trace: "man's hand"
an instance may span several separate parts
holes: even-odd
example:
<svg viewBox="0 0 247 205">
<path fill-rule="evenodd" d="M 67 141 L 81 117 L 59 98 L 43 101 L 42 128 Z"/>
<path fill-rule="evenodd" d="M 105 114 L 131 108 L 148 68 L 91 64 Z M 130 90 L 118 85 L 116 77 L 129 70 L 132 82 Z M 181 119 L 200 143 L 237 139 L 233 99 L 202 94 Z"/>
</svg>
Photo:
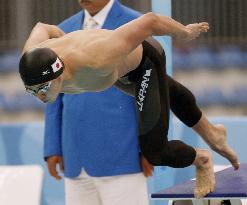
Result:
<svg viewBox="0 0 247 205">
<path fill-rule="evenodd" d="M 148 177 L 153 175 L 153 173 L 154 167 L 145 159 L 143 155 L 141 155 L 141 160 L 140 158 L 141 162 L 141 165 L 144 176 Z"/>
<path fill-rule="evenodd" d="M 63 172 L 64 172 L 64 167 L 63 158 L 60 156 L 49 156 L 47 160 L 47 164 L 50 175 L 57 179 L 57 180 L 61 180 L 63 178 L 59 175 L 58 174 L 57 169 L 57 165 L 59 165 L 60 171 Z"/>
<path fill-rule="evenodd" d="M 194 39 L 198 37 L 199 37 L 199 35 L 203 32 L 207 32 L 209 29 L 209 24 L 206 22 L 200 22 L 202 23 L 188 24 L 186 27 L 188 34 L 186 38 L 183 40 L 188 41 L 189 41 Z"/>
</svg>

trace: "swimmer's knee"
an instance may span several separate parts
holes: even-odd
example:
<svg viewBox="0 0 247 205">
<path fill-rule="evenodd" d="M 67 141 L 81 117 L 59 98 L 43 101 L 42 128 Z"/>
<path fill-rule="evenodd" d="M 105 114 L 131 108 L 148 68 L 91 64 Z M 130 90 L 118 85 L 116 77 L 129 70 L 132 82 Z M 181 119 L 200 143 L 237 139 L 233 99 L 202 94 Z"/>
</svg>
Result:
<svg viewBox="0 0 247 205">
<path fill-rule="evenodd" d="M 168 80 L 169 91 L 170 99 L 171 101 L 175 101 L 172 103 L 179 103 L 190 104 L 194 104 L 196 103 L 196 99 L 193 93 L 187 88 L 178 82 L 173 79 L 169 76 L 167 76 Z M 177 101 L 181 100 L 180 101 L 180 102 Z"/>
<path fill-rule="evenodd" d="M 168 146 L 167 163 L 171 165 L 172 167 L 177 168 L 182 168 L 190 166 L 194 161 L 196 156 L 196 152 L 194 148 L 186 144 L 181 141 L 177 140 L 173 140 L 168 142 Z"/>
<path fill-rule="evenodd" d="M 196 152 L 194 148 L 190 146 L 187 145 L 181 141 L 177 140 L 173 140 L 171 141 L 170 141 L 166 144 L 157 151 L 146 149 L 142 150 L 142 153 L 149 163 L 155 166 L 167 166 L 175 168 L 182 168 L 190 166 L 194 161 L 196 156 Z"/>
<path fill-rule="evenodd" d="M 172 110 L 179 119 L 185 124 L 189 127 L 193 127 L 200 119 L 202 115 L 201 111 L 197 105 L 196 99 L 192 92 L 185 87 L 184 86 L 173 79 L 171 77 L 167 76 L 169 85 L 169 89 L 170 105 Z"/>
</svg>

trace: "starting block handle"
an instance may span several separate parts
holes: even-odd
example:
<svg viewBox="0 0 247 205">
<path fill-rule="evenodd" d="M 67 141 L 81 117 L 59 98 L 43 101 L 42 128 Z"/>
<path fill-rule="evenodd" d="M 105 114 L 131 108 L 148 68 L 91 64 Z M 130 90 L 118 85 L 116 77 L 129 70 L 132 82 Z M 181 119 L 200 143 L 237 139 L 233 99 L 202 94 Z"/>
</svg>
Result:
<svg viewBox="0 0 247 205">
<path fill-rule="evenodd" d="M 213 202 L 215 200 L 215 201 L 219 201 L 219 199 L 193 199 L 191 201 L 193 205 L 211 205 L 210 201 L 211 202 Z M 231 205 L 243 205 L 241 201 L 241 199 L 230 199 Z M 173 203 L 174 205 L 173 200 L 169 200 L 168 205 L 173 205 Z M 181 202 L 184 200 L 174 200 L 177 201 L 181 201 Z"/>
<path fill-rule="evenodd" d="M 193 205 L 205 205 L 205 202 L 204 204 L 205 200 L 204 200 L 198 199 L 194 199 L 196 200 L 192 200 Z M 208 200 L 206 200 L 206 201 L 210 201 Z M 208 203 L 206 204 L 208 205 Z"/>
<path fill-rule="evenodd" d="M 240 199 L 230 199 L 231 205 L 242 205 L 242 203 Z"/>
</svg>

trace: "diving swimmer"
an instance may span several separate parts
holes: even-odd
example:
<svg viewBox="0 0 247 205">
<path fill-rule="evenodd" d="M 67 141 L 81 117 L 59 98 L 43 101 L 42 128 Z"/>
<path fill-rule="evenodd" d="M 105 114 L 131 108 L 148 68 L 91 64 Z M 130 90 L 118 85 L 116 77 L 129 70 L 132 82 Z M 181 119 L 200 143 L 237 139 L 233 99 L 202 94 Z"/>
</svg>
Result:
<svg viewBox="0 0 247 205">
<path fill-rule="evenodd" d="M 148 13 L 126 24 L 113 31 L 104 29 L 82 30 L 64 34 L 57 26 L 39 23 L 35 26 L 25 44 L 19 66 L 19 72 L 27 91 L 46 103 L 55 101 L 59 93 L 69 93 L 74 94 L 84 92 L 97 92 L 102 91 L 114 85 L 131 96 L 135 97 L 139 129 L 139 140 L 142 153 L 149 163 L 156 166 L 167 166 L 179 168 L 195 165 L 197 173 L 195 196 L 199 198 L 214 190 L 215 182 L 212 157 L 208 150 L 196 149 L 178 140 L 168 141 L 167 136 L 169 126 L 169 113 L 170 105 L 191 127 L 200 128 L 196 123 L 204 118 L 199 110 L 188 111 L 192 114 L 186 113 L 185 108 L 181 105 L 186 97 L 192 101 L 194 96 L 180 84 L 167 75 L 165 70 L 166 64 L 164 51 L 157 41 L 152 38 L 153 35 L 168 35 L 183 41 L 189 41 L 195 39 L 203 32 L 207 32 L 210 26 L 206 22 L 191 24 L 185 26 L 168 17 L 152 13 Z M 226 136 L 224 127 L 217 130 L 222 134 L 218 134 L 216 139 L 207 137 L 203 137 L 211 148 L 229 160 L 236 170 L 239 166 L 236 154 L 226 143 Z M 178 93 L 181 88 L 187 96 L 176 95 L 176 101 L 172 105 L 169 92 L 171 87 L 176 87 Z"/>
</svg>

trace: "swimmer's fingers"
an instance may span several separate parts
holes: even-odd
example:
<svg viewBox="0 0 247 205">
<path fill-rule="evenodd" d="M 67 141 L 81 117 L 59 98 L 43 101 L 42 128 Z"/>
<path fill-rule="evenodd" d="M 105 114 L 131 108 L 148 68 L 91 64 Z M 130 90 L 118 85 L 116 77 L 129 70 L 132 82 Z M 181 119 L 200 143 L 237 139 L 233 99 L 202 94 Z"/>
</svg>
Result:
<svg viewBox="0 0 247 205">
<path fill-rule="evenodd" d="M 52 176 L 56 179 L 58 180 L 62 179 L 60 175 L 59 177 L 56 167 L 58 166 L 56 165 L 61 163 L 61 158 L 63 157 L 57 156 L 50 156 L 52 157 L 48 157 L 47 162 L 48 169 L 51 176 Z"/>
</svg>

